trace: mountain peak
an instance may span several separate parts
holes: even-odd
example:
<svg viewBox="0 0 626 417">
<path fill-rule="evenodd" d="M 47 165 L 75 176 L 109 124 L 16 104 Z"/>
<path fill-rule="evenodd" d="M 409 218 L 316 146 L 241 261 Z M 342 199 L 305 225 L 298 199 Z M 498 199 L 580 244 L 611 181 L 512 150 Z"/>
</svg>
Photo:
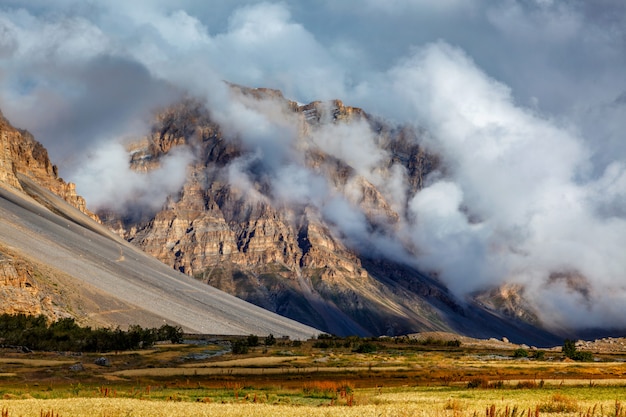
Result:
<svg viewBox="0 0 626 417">
<path fill-rule="evenodd" d="M 408 260 L 415 248 L 399 232 L 405 219 L 407 199 L 421 188 L 427 175 L 439 167 L 439 158 L 424 149 L 417 130 L 390 125 L 338 100 L 316 101 L 302 105 L 286 99 L 279 91 L 233 86 L 235 94 L 243 97 L 242 104 L 271 118 L 281 111 L 280 122 L 297 127 L 286 134 L 280 130 L 239 131 L 224 128 L 200 102 L 189 98 L 158 113 L 149 136 L 130 144 L 129 164 L 136 170 L 147 173 L 157 169 L 166 156 L 178 147 L 189 147 L 195 155 L 187 167 L 186 181 L 157 212 L 139 218 L 113 212 L 101 214 L 106 224 L 132 243 L 177 270 L 255 304 L 330 333 L 342 335 L 395 335 L 423 331 L 457 331 L 476 336 L 501 337 L 503 330 L 511 338 L 530 335 L 534 326 L 519 319 L 496 315 L 477 304 L 456 299 L 437 279 L 423 274 Z M 541 344 L 554 336 L 537 330 L 533 340 Z M 409 190 L 394 189 L 393 182 L 403 178 Z"/>
</svg>

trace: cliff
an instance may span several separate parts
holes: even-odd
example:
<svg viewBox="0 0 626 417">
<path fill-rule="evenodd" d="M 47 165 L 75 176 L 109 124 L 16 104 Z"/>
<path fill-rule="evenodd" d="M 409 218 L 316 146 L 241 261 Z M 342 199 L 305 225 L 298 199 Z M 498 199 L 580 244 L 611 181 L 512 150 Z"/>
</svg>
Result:
<svg viewBox="0 0 626 417">
<path fill-rule="evenodd" d="M 254 161 L 253 151 L 241 138 L 223 129 L 199 101 L 188 99 L 160 112 L 150 134 L 129 145 L 129 164 L 137 171 L 147 172 L 159 166 L 162 158 L 178 146 L 186 146 L 193 150 L 196 159 L 188 168 L 187 180 L 179 192 L 171 196 L 160 211 L 137 218 L 111 212 L 98 213 L 105 224 L 129 241 L 173 268 L 257 305 L 331 333 L 342 335 L 394 335 L 433 330 L 458 331 L 477 336 L 501 336 L 500 331 L 530 332 L 523 322 L 510 324 L 475 307 L 456 300 L 442 284 L 412 267 L 391 259 L 364 241 L 357 241 L 331 219 L 337 212 L 329 213 L 309 196 L 298 199 L 292 195 L 282 198 L 272 169 Z M 419 132 L 407 127 L 394 127 L 338 100 L 301 105 L 285 99 L 279 91 L 232 86 L 235 95 L 247 105 L 262 111 L 266 105 L 297 127 L 290 157 L 300 161 L 301 166 L 330 187 L 329 195 L 336 195 L 363 215 L 362 223 L 370 235 L 380 238 L 401 228 L 409 196 L 420 190 L 428 174 L 439 167 L 439 158 L 423 148 Z M 328 135 L 326 130 L 359 127 L 367 134 L 372 133 L 378 156 L 370 178 L 348 160 L 329 153 L 316 141 L 319 135 Z M 394 201 L 390 185 L 397 172 L 405 173 L 408 189 Z M 243 162 L 249 163 L 238 176 L 246 179 L 242 182 L 233 181 L 233 173 Z M 341 130 L 331 130 L 330 141 L 341 141 Z M 414 250 L 406 239 L 400 242 L 407 254 Z"/>
<path fill-rule="evenodd" d="M 96 215 L 87 210 L 85 200 L 77 194 L 73 183 L 67 183 L 58 177 L 57 169 L 49 160 L 47 150 L 27 132 L 15 128 L 0 114 L 0 187 L 6 187 L 27 194 L 28 188 L 23 186 L 20 176 L 25 176 L 53 192 L 73 206 L 93 219 L 97 219 Z M 5 248 L 0 248 L 0 313 L 39 315 L 41 314 L 52 320 L 64 315 L 63 308 L 54 307 L 53 300 L 60 306 L 64 303 L 54 294 L 58 294 L 52 286 L 46 284 L 40 267 Z"/>
<path fill-rule="evenodd" d="M 82 324 L 95 327 L 139 325 L 145 327 L 158 327 L 166 323 L 182 327 L 186 331 L 196 333 L 245 335 L 249 334 L 287 336 L 300 339 L 318 334 L 319 330 L 269 312 L 202 283 L 170 268 L 120 238 L 84 213 L 84 201 L 71 192 L 73 187 L 60 180 L 48 159 L 46 150 L 26 133 L 17 131 L 3 119 L 1 128 L 0 181 L 0 313 L 42 315 L 51 320 L 61 317 L 72 317 Z"/>
<path fill-rule="evenodd" d="M 52 320 L 57 319 L 57 312 L 54 311 L 51 294 L 39 284 L 35 276 L 39 273 L 32 264 L 24 260 L 10 255 L 5 248 L 4 251 L 0 251 L 0 314 L 6 313 L 11 314 L 23 313 L 29 315 L 43 315 Z"/>
<path fill-rule="evenodd" d="M 50 190 L 93 219 L 98 220 L 96 215 L 87 210 L 85 199 L 77 195 L 75 184 L 66 182 L 58 176 L 58 168 L 50 162 L 47 150 L 26 131 L 15 129 L 0 112 L 0 185 L 9 186 L 18 190 L 24 191 L 18 178 L 18 174 L 24 175 L 44 187 Z"/>
</svg>

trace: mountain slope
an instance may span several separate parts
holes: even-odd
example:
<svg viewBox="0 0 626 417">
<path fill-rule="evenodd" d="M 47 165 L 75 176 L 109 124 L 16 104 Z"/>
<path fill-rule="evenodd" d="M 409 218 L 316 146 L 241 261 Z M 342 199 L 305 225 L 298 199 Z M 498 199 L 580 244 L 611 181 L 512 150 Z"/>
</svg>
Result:
<svg viewBox="0 0 626 417">
<path fill-rule="evenodd" d="M 11 150 L 17 147 L 33 149 L 34 141 L 15 130 L 5 121 L 0 128 L 2 141 L 0 195 L 0 250 L 5 286 L 1 289 L 6 305 L 13 305 L 11 312 L 44 313 L 51 318 L 70 315 L 75 317 L 81 322 L 92 325 L 130 325 L 158 326 L 166 322 L 182 326 L 186 331 L 219 334 L 270 334 L 304 338 L 317 334 L 318 330 L 274 314 L 203 284 L 164 265 L 118 237 L 47 188 L 50 181 L 62 183 L 53 172 L 52 178 L 32 174 L 37 165 L 31 160 L 24 166 Z M 31 291 L 29 302 L 39 305 L 21 311 L 11 299 L 11 295 L 21 291 L 23 298 L 30 287 Z M 50 166 L 46 156 L 38 159 L 45 166 Z"/>
<path fill-rule="evenodd" d="M 409 196 L 418 192 L 429 174 L 439 168 L 438 156 L 427 153 L 421 144 L 420 133 L 408 128 L 393 127 L 339 101 L 302 105 L 286 100 L 279 91 L 232 87 L 233 95 L 243 106 L 240 111 L 252 110 L 287 126 L 286 133 L 278 129 L 265 132 L 262 123 L 249 132 L 223 128 L 198 101 L 186 100 L 160 113 L 150 135 L 129 145 L 129 163 L 136 171 L 148 173 L 161 166 L 172 150 L 185 147 L 194 154 L 184 186 L 155 214 L 137 207 L 132 215 L 104 209 L 98 212 L 105 224 L 134 244 L 175 269 L 260 306 L 337 335 L 394 335 L 430 330 L 454 331 L 481 337 L 505 336 L 529 343 L 550 344 L 559 338 L 529 322 L 471 302 L 457 300 L 437 279 L 419 272 L 409 259 L 416 250 L 403 232 Z M 400 190 L 393 185 L 400 180 L 407 182 L 407 189 Z M 275 139 L 280 146 L 266 146 Z M 362 160 L 369 160 L 367 166 L 359 165 Z"/>
</svg>

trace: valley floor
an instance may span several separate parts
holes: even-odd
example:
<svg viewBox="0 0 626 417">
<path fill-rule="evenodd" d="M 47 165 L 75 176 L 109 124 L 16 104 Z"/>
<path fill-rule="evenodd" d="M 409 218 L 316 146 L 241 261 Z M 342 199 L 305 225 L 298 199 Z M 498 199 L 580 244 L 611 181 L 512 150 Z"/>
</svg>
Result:
<svg viewBox="0 0 626 417">
<path fill-rule="evenodd" d="M 428 338 L 427 343 L 406 339 L 318 339 L 305 342 L 278 341 L 275 345 L 251 347 L 248 353 L 235 355 L 230 350 L 230 340 L 214 338 L 180 345 L 158 345 L 149 350 L 100 354 L 85 354 L 50 352 L 17 353 L 14 348 L 0 350 L 0 408 L 4 416 L 112 417 L 123 416 L 395 416 L 477 416 L 498 417 L 549 416 L 607 416 L 626 417 L 626 352 L 594 353 L 594 362 L 581 363 L 565 360 L 559 349 L 546 350 L 540 355 L 531 349 L 527 358 L 513 358 L 520 354 L 518 346 L 493 343 L 457 345 Z M 106 358 L 105 367 L 94 363 L 101 358 Z"/>
</svg>

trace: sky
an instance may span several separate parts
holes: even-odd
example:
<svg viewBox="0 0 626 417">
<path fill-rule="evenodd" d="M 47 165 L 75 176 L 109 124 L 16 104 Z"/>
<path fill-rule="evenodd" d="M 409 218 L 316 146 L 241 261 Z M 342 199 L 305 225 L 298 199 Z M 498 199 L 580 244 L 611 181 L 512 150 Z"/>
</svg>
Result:
<svg viewBox="0 0 626 417">
<path fill-rule="evenodd" d="M 420 248 L 417 265 L 436 272 L 460 296 L 504 282 L 522 283 L 549 325 L 577 327 L 626 326 L 626 102 L 626 3 L 621 0 L 382 0 L 293 2 L 216 0 L 210 1 L 22 1 L 0 0 L 0 109 L 13 125 L 30 130 L 47 148 L 64 178 L 73 181 L 90 204 L 99 204 L 105 194 L 122 201 L 141 190 L 162 186 L 159 200 L 183 181 L 190 152 L 174 153 L 166 170 L 140 179 L 126 168 L 119 141 L 144 134 L 154 110 L 188 94 L 202 98 L 224 126 L 275 158 L 265 162 L 275 168 L 276 186 L 307 189 L 291 199 L 320 194 L 319 208 L 330 219 L 345 224 L 343 234 L 356 240 L 366 234 L 361 213 L 342 199 L 328 199 L 326 186 L 295 162 L 283 149 L 290 143 L 290 128 L 264 111 L 245 108 L 229 99 L 223 80 L 247 86 L 280 89 L 287 98 L 300 102 L 337 99 L 393 122 L 426 129 L 425 146 L 443 156 L 447 175 L 432 176 L 424 190 L 402 202 L 401 192 L 388 196 L 399 207 L 404 207 L 405 234 L 395 237 L 365 236 L 382 248 L 408 241 Z M 391 184 L 389 193 L 407 186 L 399 168 L 384 179 L 375 173 L 378 152 L 366 127 L 356 126 L 356 130 L 321 132 L 317 144 L 347 161 L 372 183 Z M 339 136 L 354 146 L 340 148 L 330 138 Z M 110 185 L 96 189 L 93 184 L 106 177 Z M 233 181 L 248 180 L 233 173 Z M 291 177 L 293 184 L 278 184 Z"/>
</svg>

